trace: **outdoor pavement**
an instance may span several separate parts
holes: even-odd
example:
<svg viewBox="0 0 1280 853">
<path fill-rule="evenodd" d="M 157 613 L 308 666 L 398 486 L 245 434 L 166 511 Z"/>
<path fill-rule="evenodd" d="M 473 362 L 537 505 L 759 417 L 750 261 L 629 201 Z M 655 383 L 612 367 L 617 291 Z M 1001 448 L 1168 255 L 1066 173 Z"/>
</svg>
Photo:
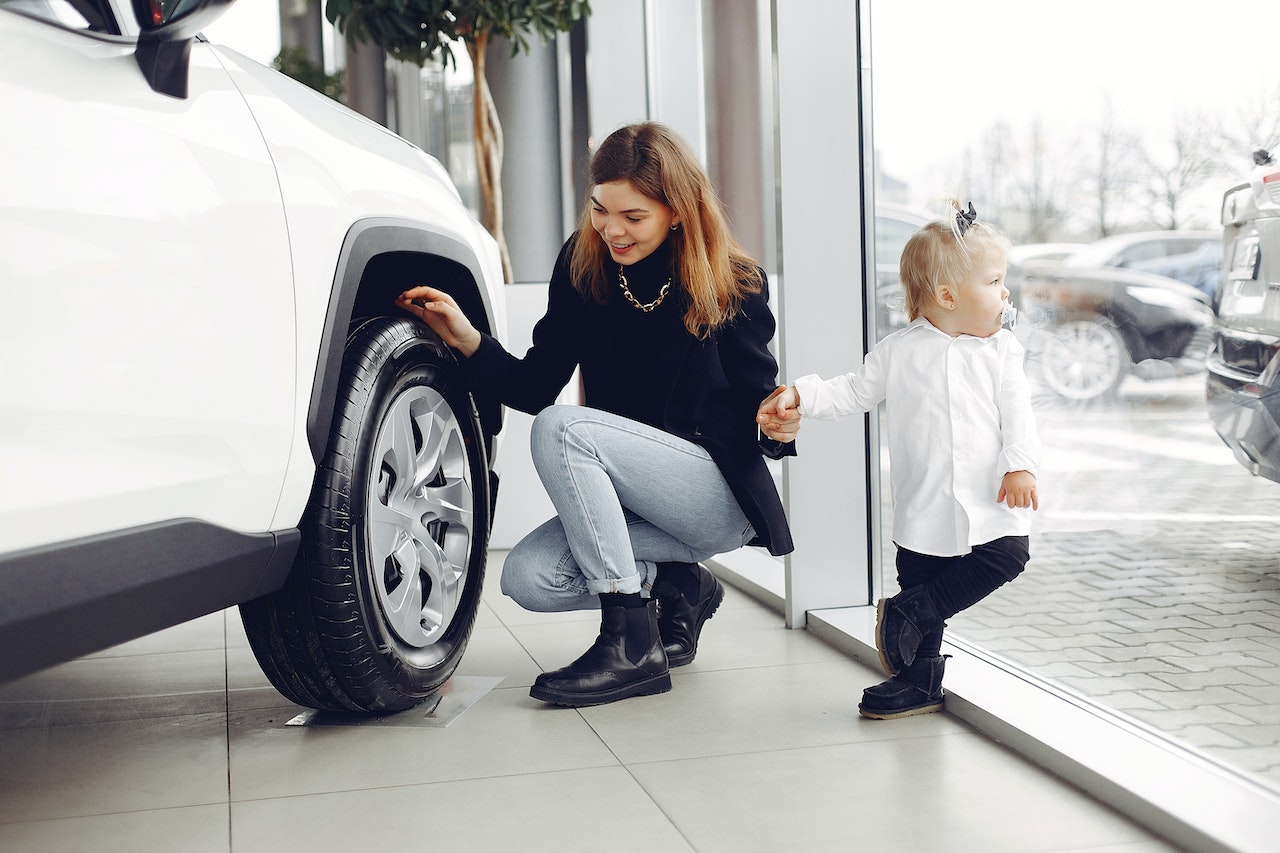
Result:
<svg viewBox="0 0 1280 853">
<path fill-rule="evenodd" d="M 1213 431 L 1205 411 L 1202 375 L 1150 382 L 1128 379 L 1118 400 L 1103 406 L 1075 407 L 1048 397 L 1036 397 L 1037 420 L 1045 450 L 1045 466 L 1039 477 L 1041 505 L 1032 539 L 1032 558 L 1024 575 L 950 621 L 948 630 L 1108 708 L 1123 713 L 1270 786 L 1280 790 L 1280 484 L 1252 476 L 1239 465 Z M 892 577 L 892 545 L 885 552 L 887 585 Z"/>
</svg>

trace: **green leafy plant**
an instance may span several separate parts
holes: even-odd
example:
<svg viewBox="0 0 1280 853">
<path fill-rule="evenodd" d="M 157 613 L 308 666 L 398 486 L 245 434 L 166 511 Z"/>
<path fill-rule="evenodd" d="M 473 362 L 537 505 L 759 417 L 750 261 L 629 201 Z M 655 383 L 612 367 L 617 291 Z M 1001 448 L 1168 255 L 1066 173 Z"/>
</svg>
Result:
<svg viewBox="0 0 1280 853">
<path fill-rule="evenodd" d="M 485 75 L 485 58 L 490 41 L 496 37 L 510 40 L 513 56 L 530 48 L 529 35 L 537 36 L 545 43 L 590 14 L 589 0 L 474 0 L 468 3 L 455 0 L 327 0 L 326 16 L 349 41 L 378 44 L 389 56 L 421 66 L 433 59 L 457 65 L 452 49 L 457 42 L 464 44 L 473 66 L 475 85 L 473 119 L 478 181 L 483 208 L 480 219 L 499 243 L 506 280 L 512 279 L 509 257 L 503 232 L 500 177 L 504 142 L 500 122 Z"/>
</svg>

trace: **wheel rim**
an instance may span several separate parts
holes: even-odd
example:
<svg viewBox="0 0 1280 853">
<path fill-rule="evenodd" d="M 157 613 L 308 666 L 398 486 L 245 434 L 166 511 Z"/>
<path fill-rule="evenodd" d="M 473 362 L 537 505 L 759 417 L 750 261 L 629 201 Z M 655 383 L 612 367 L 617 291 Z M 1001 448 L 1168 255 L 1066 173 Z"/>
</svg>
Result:
<svg viewBox="0 0 1280 853">
<path fill-rule="evenodd" d="M 1087 319 L 1067 322 L 1052 329 L 1044 348 L 1043 363 L 1045 380 L 1056 393 L 1067 399 L 1084 400 L 1095 398 L 1111 390 L 1118 382 L 1127 359 L 1123 343 L 1113 329 Z"/>
<path fill-rule="evenodd" d="M 457 612 L 466 576 L 474 527 L 474 490 L 469 471 L 466 441 L 450 404 L 433 388 L 417 385 L 399 394 L 392 402 L 380 426 L 370 470 L 366 505 L 368 572 L 388 626 L 401 641 L 413 647 L 426 647 L 439 640 Z"/>
</svg>

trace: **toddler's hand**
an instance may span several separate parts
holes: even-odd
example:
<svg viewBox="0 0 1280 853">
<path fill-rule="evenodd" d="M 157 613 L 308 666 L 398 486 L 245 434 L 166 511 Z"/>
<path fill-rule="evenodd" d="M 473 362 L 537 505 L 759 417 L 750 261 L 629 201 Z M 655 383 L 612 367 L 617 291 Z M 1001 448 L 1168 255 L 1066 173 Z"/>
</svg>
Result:
<svg viewBox="0 0 1280 853">
<path fill-rule="evenodd" d="M 799 396 L 794 387 L 780 386 L 760 403 L 756 419 L 761 431 L 770 439 L 786 443 L 795 439 L 800 427 Z"/>
<path fill-rule="evenodd" d="M 1029 507 L 1033 510 L 1038 510 L 1038 496 L 1035 477 L 1031 472 L 1024 470 L 1005 473 L 997 498 L 997 503 L 1005 502 L 1011 508 L 1025 508 Z"/>
</svg>

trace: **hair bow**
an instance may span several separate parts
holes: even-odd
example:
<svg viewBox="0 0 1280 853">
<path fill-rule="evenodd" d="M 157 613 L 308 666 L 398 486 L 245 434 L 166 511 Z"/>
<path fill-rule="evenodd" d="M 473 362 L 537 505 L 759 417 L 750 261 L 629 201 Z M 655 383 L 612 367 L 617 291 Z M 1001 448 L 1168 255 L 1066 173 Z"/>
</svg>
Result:
<svg viewBox="0 0 1280 853">
<path fill-rule="evenodd" d="M 970 201 L 967 212 L 957 206 L 957 213 L 955 218 L 957 235 L 962 238 L 968 229 L 976 219 L 977 215 L 973 203 Z"/>
</svg>

